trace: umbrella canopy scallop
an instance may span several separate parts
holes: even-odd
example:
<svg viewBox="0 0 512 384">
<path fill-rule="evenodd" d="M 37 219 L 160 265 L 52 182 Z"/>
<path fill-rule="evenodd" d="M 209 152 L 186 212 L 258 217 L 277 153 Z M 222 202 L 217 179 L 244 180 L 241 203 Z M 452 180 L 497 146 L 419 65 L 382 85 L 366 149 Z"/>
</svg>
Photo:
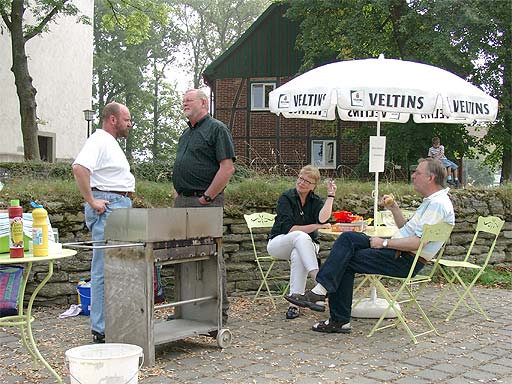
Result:
<svg viewBox="0 0 512 384">
<path fill-rule="evenodd" d="M 385 59 L 382 55 L 377 59 L 366 59 L 336 62 L 313 69 L 299 76 L 270 92 L 270 111 L 291 118 L 306 118 L 324 120 L 334 120 L 336 111 L 342 120 L 363 121 L 378 121 L 380 116 L 380 121 L 399 122 L 407 122 L 412 114 L 416 123 L 442 122 L 447 123 L 470 123 L 474 121 L 495 121 L 498 109 L 498 101 L 474 85 L 454 74 L 443 69 L 422 63 L 390 59 Z"/>
</svg>

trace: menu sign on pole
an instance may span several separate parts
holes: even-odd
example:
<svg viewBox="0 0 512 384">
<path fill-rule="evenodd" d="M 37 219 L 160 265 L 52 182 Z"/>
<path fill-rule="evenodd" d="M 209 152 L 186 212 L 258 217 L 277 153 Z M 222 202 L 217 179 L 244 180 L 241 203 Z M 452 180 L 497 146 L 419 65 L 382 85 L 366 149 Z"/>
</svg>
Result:
<svg viewBox="0 0 512 384">
<path fill-rule="evenodd" d="M 385 157 L 386 137 L 384 136 L 370 136 L 369 164 L 369 172 L 383 172 L 384 170 Z"/>
</svg>

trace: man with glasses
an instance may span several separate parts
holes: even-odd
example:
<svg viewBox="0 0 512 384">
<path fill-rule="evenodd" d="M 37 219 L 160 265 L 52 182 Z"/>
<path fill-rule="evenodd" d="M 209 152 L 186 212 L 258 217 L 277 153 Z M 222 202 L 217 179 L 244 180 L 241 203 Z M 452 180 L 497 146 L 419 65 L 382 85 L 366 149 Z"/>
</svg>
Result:
<svg viewBox="0 0 512 384">
<path fill-rule="evenodd" d="M 197 89 L 187 90 L 183 98 L 183 112 L 188 120 L 188 127 L 181 136 L 179 140 L 176 158 L 173 169 L 174 207 L 178 208 L 195 207 L 224 207 L 224 190 L 235 170 L 234 166 L 235 154 L 231 134 L 225 124 L 211 116 L 208 112 L 209 103 L 208 96 L 202 91 Z M 226 270 L 222 252 L 219 257 L 222 279 L 222 311 L 223 323 L 227 322 L 229 305 L 226 286 L 227 282 Z"/>
<path fill-rule="evenodd" d="M 453 206 L 448 194 L 448 189 L 444 188 L 446 177 L 446 171 L 440 160 L 429 158 L 420 160 L 417 168 L 412 177 L 415 190 L 425 198 L 411 219 L 407 221 L 393 199 L 388 200 L 388 195 L 383 195 L 382 202 L 388 202 L 386 207 L 390 210 L 399 229 L 390 240 L 377 237 L 370 237 L 362 233 L 350 232 L 344 233 L 335 241 L 329 256 L 316 276 L 318 284 L 312 289 L 301 295 L 292 295 L 285 298 L 290 302 L 299 306 L 322 311 L 315 303 L 324 299 L 328 291 L 329 299 L 330 319 L 313 324 L 313 331 L 328 333 L 351 333 L 350 323 L 354 277 L 355 273 L 378 274 L 405 278 L 409 272 L 422 235 L 423 224 L 436 224 L 443 221 L 454 226 L 455 220 Z M 414 276 L 432 259 L 443 244 L 430 243 L 425 246 L 414 271 Z"/>
</svg>

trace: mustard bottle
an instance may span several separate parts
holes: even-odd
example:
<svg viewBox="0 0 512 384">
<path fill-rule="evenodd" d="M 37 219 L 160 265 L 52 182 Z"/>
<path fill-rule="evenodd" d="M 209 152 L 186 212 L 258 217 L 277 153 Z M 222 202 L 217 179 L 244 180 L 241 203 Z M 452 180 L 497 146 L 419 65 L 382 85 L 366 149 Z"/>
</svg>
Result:
<svg viewBox="0 0 512 384">
<path fill-rule="evenodd" d="M 40 205 L 38 205 L 32 202 L 31 205 L 35 208 L 32 212 L 33 221 L 32 228 L 33 252 L 33 256 L 39 257 L 48 256 L 48 224 L 47 219 L 48 215 L 46 210 Z"/>
</svg>

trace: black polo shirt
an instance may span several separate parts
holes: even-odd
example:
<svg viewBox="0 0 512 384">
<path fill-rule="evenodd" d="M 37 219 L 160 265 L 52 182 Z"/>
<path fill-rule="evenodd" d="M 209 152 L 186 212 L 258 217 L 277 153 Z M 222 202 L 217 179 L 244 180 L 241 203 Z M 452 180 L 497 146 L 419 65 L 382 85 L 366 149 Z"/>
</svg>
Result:
<svg viewBox="0 0 512 384">
<path fill-rule="evenodd" d="M 188 122 L 189 128 L 186 129 L 179 140 L 176 158 L 173 170 L 173 184 L 175 189 L 180 193 L 184 191 L 204 191 L 208 188 L 215 176 L 219 168 L 219 164 L 223 159 L 231 158 L 235 161 L 235 156 L 233 143 L 231 135 L 225 124 L 207 114 L 204 118 L 198 121 L 194 127 Z"/>
<path fill-rule="evenodd" d="M 282 234 L 287 234 L 294 225 L 305 225 L 319 223 L 319 214 L 324 205 L 324 201 L 319 196 L 312 192 L 308 194 L 304 207 L 301 207 L 300 199 L 297 190 L 294 188 L 282 193 L 279 199 L 276 208 L 276 216 L 274 224 L 268 238 L 270 239 Z M 309 234 L 313 241 L 318 242 L 318 232 L 315 231 Z"/>
</svg>

